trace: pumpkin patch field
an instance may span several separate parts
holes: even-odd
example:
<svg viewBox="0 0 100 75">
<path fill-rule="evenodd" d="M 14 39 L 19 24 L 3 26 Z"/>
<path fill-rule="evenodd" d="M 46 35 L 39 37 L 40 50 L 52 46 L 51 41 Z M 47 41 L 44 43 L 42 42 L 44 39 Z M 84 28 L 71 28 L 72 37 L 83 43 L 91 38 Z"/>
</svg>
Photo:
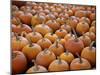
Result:
<svg viewBox="0 0 100 75">
<path fill-rule="evenodd" d="M 96 6 L 84 5 L 63 4 L 57 3 L 36 2 L 27 1 L 12 1 L 11 12 L 11 50 L 12 62 L 11 60 L 12 66 L 12 73 L 15 74 L 30 74 L 39 73 L 56 72 L 66 71 L 86 70 L 91 70 L 96 69 Z"/>
</svg>

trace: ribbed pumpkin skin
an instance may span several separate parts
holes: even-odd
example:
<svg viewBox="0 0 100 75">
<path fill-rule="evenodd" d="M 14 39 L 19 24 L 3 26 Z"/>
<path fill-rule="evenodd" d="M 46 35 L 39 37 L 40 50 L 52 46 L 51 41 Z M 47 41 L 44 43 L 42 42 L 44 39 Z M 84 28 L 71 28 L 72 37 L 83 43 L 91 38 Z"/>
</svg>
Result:
<svg viewBox="0 0 100 75">
<path fill-rule="evenodd" d="M 74 54 L 75 56 L 77 52 L 78 54 L 79 52 L 79 55 L 84 47 L 84 45 L 82 41 L 81 40 L 75 41 L 75 39 L 70 39 L 66 41 L 65 44 L 65 49 Z"/>
</svg>

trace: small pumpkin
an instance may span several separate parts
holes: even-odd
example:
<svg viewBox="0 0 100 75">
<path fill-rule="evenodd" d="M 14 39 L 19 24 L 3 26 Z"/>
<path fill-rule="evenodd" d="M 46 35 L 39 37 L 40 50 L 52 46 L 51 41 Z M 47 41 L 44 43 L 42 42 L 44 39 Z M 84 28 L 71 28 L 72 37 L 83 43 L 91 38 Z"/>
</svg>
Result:
<svg viewBox="0 0 100 75">
<path fill-rule="evenodd" d="M 61 59 L 64 60 L 70 64 L 73 59 L 74 59 L 74 55 L 70 52 L 69 53 L 67 49 L 66 52 L 62 53 L 60 56 Z"/>
<path fill-rule="evenodd" d="M 73 59 L 70 65 L 70 70 L 86 70 L 91 68 L 91 65 L 87 59 L 86 61 L 86 59 L 79 56 L 78 57 L 78 58 Z"/>
<path fill-rule="evenodd" d="M 22 52 L 18 51 L 13 51 L 12 54 L 12 73 L 15 74 L 23 73 L 27 68 L 27 60 L 25 56 Z"/>
<path fill-rule="evenodd" d="M 55 43 L 50 46 L 49 49 L 51 51 L 57 56 L 58 56 L 62 53 L 64 52 L 64 48 L 62 44 L 61 45 L 57 39 L 55 42 Z"/>
<path fill-rule="evenodd" d="M 27 45 L 23 47 L 22 51 L 25 55 L 27 57 L 28 61 L 32 61 L 30 60 L 35 59 L 38 54 L 38 53 L 42 51 L 42 49 L 38 44 L 34 43 L 33 44 L 30 40 L 30 43 Z"/>
<path fill-rule="evenodd" d="M 82 57 L 88 60 L 92 65 L 93 67 L 96 63 L 96 49 L 97 48 L 93 47 L 94 40 L 90 45 L 90 46 L 85 47 L 82 51 L 81 56 Z"/>
<path fill-rule="evenodd" d="M 56 59 L 56 58 L 55 54 L 47 49 L 46 49 L 42 51 L 37 55 L 36 59 L 36 63 L 39 65 L 41 65 L 45 67 L 48 67 L 52 61 Z"/>
<path fill-rule="evenodd" d="M 64 29 L 58 29 L 60 30 L 56 30 L 55 34 L 59 37 L 62 38 L 66 37 L 65 36 L 68 32 Z"/>
<path fill-rule="evenodd" d="M 36 61 L 34 60 L 31 61 L 34 62 L 34 66 L 33 66 L 26 71 L 26 74 L 30 74 L 43 72 L 47 72 L 47 69 L 44 67 L 40 65 L 37 65 Z"/>
<path fill-rule="evenodd" d="M 76 27 L 76 30 L 80 35 L 83 34 L 83 31 L 84 33 L 89 31 L 89 24 L 87 22 L 83 21 L 81 22 L 79 22 Z"/>
<path fill-rule="evenodd" d="M 43 50 L 46 48 L 49 48 L 52 44 L 52 43 L 49 39 L 45 38 L 40 39 L 37 43 L 39 45 L 40 45 Z"/>
<path fill-rule="evenodd" d="M 46 34 L 52 32 L 52 29 L 48 26 L 44 24 L 38 24 L 40 25 L 37 25 L 34 27 L 34 31 L 38 32 L 44 36 Z"/>
<path fill-rule="evenodd" d="M 28 44 L 29 44 L 28 40 L 24 37 L 23 36 L 19 36 L 16 34 L 15 33 L 15 37 L 12 37 L 11 42 L 12 46 L 12 50 L 15 51 L 21 51 L 23 47 L 27 45 Z"/>
<path fill-rule="evenodd" d="M 67 50 L 75 55 L 76 53 L 76 52 L 80 54 L 83 48 L 84 48 L 84 44 L 83 44 L 82 40 L 78 39 L 76 33 L 74 29 L 73 28 L 74 35 L 75 33 L 75 38 L 68 39 L 65 43 L 65 49 Z"/>
<path fill-rule="evenodd" d="M 56 34 L 50 33 L 48 33 L 43 37 L 49 39 L 53 44 L 58 37 Z"/>
<path fill-rule="evenodd" d="M 87 36 L 83 34 L 83 36 L 80 36 L 79 39 L 83 41 L 84 45 L 84 47 L 89 46 L 91 42 L 91 41 L 90 37 Z"/>
<path fill-rule="evenodd" d="M 59 58 L 57 59 L 52 62 L 51 63 L 49 66 L 48 70 L 51 72 L 54 72 L 65 71 L 69 70 L 69 64 L 65 61 Z"/>
</svg>

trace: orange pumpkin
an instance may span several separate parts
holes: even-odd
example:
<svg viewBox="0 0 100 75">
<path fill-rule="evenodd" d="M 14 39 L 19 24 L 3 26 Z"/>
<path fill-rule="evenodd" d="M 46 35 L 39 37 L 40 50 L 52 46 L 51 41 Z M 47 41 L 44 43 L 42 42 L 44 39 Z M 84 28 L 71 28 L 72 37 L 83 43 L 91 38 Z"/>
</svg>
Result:
<svg viewBox="0 0 100 75">
<path fill-rule="evenodd" d="M 85 17 L 83 17 L 79 20 L 80 22 L 84 21 L 88 23 L 90 25 L 91 22 L 89 18 Z"/>
<path fill-rule="evenodd" d="M 18 6 L 14 5 L 12 5 L 12 11 L 18 11 L 19 10 Z"/>
<path fill-rule="evenodd" d="M 60 39 L 59 42 L 61 44 L 64 46 L 65 45 L 65 41 L 67 40 L 63 39 Z"/>
<path fill-rule="evenodd" d="M 85 32 L 87 33 L 83 34 L 89 37 L 90 37 L 91 40 L 94 41 L 96 40 L 96 34 L 90 31 L 89 32 Z"/>
<path fill-rule="evenodd" d="M 92 21 L 91 26 L 96 26 L 96 21 L 94 21 L 96 20 Z"/>
<path fill-rule="evenodd" d="M 71 26 L 71 28 L 76 28 L 78 21 L 76 18 L 70 17 L 69 17 L 66 22 L 66 24 Z"/>
<path fill-rule="evenodd" d="M 44 22 L 42 21 L 45 21 L 45 17 L 38 14 L 37 14 L 33 16 L 32 15 L 31 24 L 33 26 L 35 26 Z"/>
<path fill-rule="evenodd" d="M 65 24 L 65 19 L 63 18 L 57 18 L 56 21 L 61 25 Z"/>
<path fill-rule="evenodd" d="M 56 40 L 56 42 L 49 47 L 49 50 L 53 52 L 56 56 L 58 56 L 62 53 L 64 52 L 64 48 L 63 45 L 58 42 L 58 40 Z"/>
<path fill-rule="evenodd" d="M 52 43 L 49 39 L 45 38 L 41 39 L 36 43 L 41 46 L 42 50 L 43 49 L 51 47 L 49 46 L 52 45 Z"/>
<path fill-rule="evenodd" d="M 86 17 L 87 16 L 86 11 L 80 10 L 79 10 L 75 12 L 75 16 L 81 18 L 82 17 Z"/>
<path fill-rule="evenodd" d="M 91 21 L 96 20 L 96 13 L 94 12 L 95 13 L 91 13 L 89 17 Z"/>
<path fill-rule="evenodd" d="M 89 29 L 89 24 L 87 22 L 83 21 L 81 23 L 80 21 L 77 25 L 76 30 L 79 34 L 82 34 L 88 31 Z"/>
<path fill-rule="evenodd" d="M 69 16 L 73 16 L 74 13 L 73 12 L 70 8 L 68 11 L 67 9 L 67 12 Z"/>
<path fill-rule="evenodd" d="M 27 74 L 31 74 L 39 72 L 47 72 L 47 69 L 44 67 L 40 65 L 37 65 L 36 61 L 34 60 L 31 61 L 34 62 L 34 66 L 33 66 L 26 71 Z"/>
<path fill-rule="evenodd" d="M 39 33 L 34 31 L 32 32 L 27 34 L 26 37 L 28 39 L 29 39 L 34 43 L 38 42 L 39 40 L 43 38 L 43 36 Z"/>
<path fill-rule="evenodd" d="M 37 73 L 48 72 L 46 68 L 40 65 L 37 65 L 37 69 L 36 66 L 33 66 L 26 71 L 26 74 L 30 74 Z"/>
<path fill-rule="evenodd" d="M 19 17 L 22 22 L 23 23 L 29 25 L 31 24 L 32 14 L 27 12 L 25 12 L 25 13 L 20 15 Z"/>
<path fill-rule="evenodd" d="M 19 74 L 24 72 L 27 68 L 27 60 L 23 53 L 19 51 L 13 51 L 12 56 L 12 73 L 15 74 Z"/>
<path fill-rule="evenodd" d="M 52 61 L 56 59 L 56 58 L 55 54 L 47 49 L 45 49 L 45 50 L 40 52 L 37 56 L 36 59 L 36 63 L 39 65 L 41 65 L 45 67 L 48 67 Z"/>
<path fill-rule="evenodd" d="M 88 60 L 87 60 L 83 58 L 79 59 L 81 58 L 76 58 L 73 60 L 72 61 L 70 65 L 70 70 L 84 70 L 91 69 L 91 65 Z"/>
<path fill-rule="evenodd" d="M 71 26 L 69 25 L 63 24 L 65 25 L 61 25 L 61 29 L 65 29 L 67 32 L 71 32 Z"/>
<path fill-rule="evenodd" d="M 45 23 L 51 28 L 51 29 L 55 31 L 60 28 L 60 24 L 56 22 L 58 21 L 55 20 L 50 20 Z"/>
<path fill-rule="evenodd" d="M 37 25 L 34 27 L 34 31 L 38 32 L 44 36 L 46 34 L 52 32 L 52 29 L 48 26 L 44 24 L 38 24 L 40 25 Z"/>
<path fill-rule="evenodd" d="M 12 37 L 11 42 L 12 46 L 12 50 L 15 51 L 15 50 L 18 51 L 20 50 L 21 51 L 23 47 L 27 45 L 29 43 L 27 39 L 25 37 L 19 36 L 14 36 L 16 37 Z"/>
<path fill-rule="evenodd" d="M 83 48 L 84 48 L 84 44 L 83 44 L 82 40 L 78 39 L 74 29 L 73 28 L 74 35 L 75 33 L 75 38 L 68 39 L 65 43 L 65 49 L 74 54 L 75 56 L 76 52 L 80 54 Z"/>
<path fill-rule="evenodd" d="M 59 37 L 62 38 L 68 33 L 65 29 L 58 29 L 60 30 L 56 30 L 55 34 Z"/>
<path fill-rule="evenodd" d="M 18 22 L 19 18 L 15 17 L 12 17 L 11 22 L 12 24 L 16 25 L 20 24 Z M 18 19 L 18 20 L 17 21 L 17 19 Z"/>
<path fill-rule="evenodd" d="M 19 10 L 20 11 L 14 11 L 13 10 L 12 15 L 19 18 L 20 16 L 20 15 L 24 14 L 24 12 Z"/>
<path fill-rule="evenodd" d="M 25 46 L 24 47 L 22 50 L 22 51 L 25 55 L 29 61 L 32 61 L 30 60 L 35 59 L 38 54 L 38 53 L 42 51 L 42 48 L 37 44 L 30 42 L 31 43 Z"/>
<path fill-rule="evenodd" d="M 66 49 L 66 52 L 62 53 L 60 56 L 61 59 L 64 60 L 70 64 L 73 59 L 74 59 L 74 55 L 70 52 L 69 53 Z"/>
<path fill-rule="evenodd" d="M 93 67 L 96 63 L 96 48 L 92 46 L 94 42 L 94 41 L 90 44 L 91 45 L 86 47 L 82 50 L 81 57 L 82 57 L 88 60 L 92 65 Z"/>
<path fill-rule="evenodd" d="M 23 25 L 19 19 L 17 19 L 17 21 L 18 25 L 16 25 L 12 24 L 12 30 L 13 32 L 21 34 L 21 32 L 25 31 L 27 33 L 32 32 L 32 30 L 28 25 L 24 24 Z"/>
<path fill-rule="evenodd" d="M 66 42 L 69 38 L 70 39 L 75 37 L 74 33 L 73 35 L 71 31 L 69 34 L 68 32 L 67 36 L 66 34 L 64 38 Z"/>
<path fill-rule="evenodd" d="M 58 37 L 56 34 L 50 33 L 48 33 L 43 37 L 49 39 L 53 44 Z"/>
<path fill-rule="evenodd" d="M 96 27 L 95 26 L 91 26 L 89 30 L 89 32 L 92 32 L 96 34 Z"/>
<path fill-rule="evenodd" d="M 80 36 L 79 39 L 83 41 L 84 45 L 84 47 L 89 46 L 91 42 L 91 41 L 90 37 L 86 36 L 83 34 L 83 36 Z"/>
<path fill-rule="evenodd" d="M 51 63 L 49 66 L 48 70 L 51 72 L 56 72 L 65 71 L 69 70 L 69 64 L 65 61 L 59 58 L 57 59 L 52 62 Z"/>
</svg>

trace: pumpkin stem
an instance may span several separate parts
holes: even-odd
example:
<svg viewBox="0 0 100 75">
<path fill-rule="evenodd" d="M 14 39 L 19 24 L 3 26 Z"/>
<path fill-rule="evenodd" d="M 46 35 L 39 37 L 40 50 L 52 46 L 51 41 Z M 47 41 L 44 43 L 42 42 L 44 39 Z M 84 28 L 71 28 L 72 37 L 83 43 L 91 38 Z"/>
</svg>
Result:
<svg viewBox="0 0 100 75">
<path fill-rule="evenodd" d="M 11 17 L 11 18 L 14 17 L 16 17 L 14 12 L 13 14 L 12 12 Z M 15 10 L 18 11 L 20 10 Z"/>
<path fill-rule="evenodd" d="M 37 68 L 35 69 L 36 71 L 40 69 L 39 68 L 35 60 L 32 60 L 32 62 L 33 62 L 35 67 Z"/>
<path fill-rule="evenodd" d="M 60 29 L 60 33 L 61 32 L 64 30 Z"/>
<path fill-rule="evenodd" d="M 14 34 L 16 38 L 16 40 L 20 40 L 20 39 L 17 33 L 14 33 Z"/>
<path fill-rule="evenodd" d="M 45 25 L 45 20 L 41 15 L 40 19 L 43 25 Z"/>
<path fill-rule="evenodd" d="M 58 49 L 58 43 L 59 45 L 58 40 L 58 38 L 55 43 L 55 44 Z"/>
<path fill-rule="evenodd" d="M 71 31 L 69 32 L 71 36 L 73 36 Z"/>
<path fill-rule="evenodd" d="M 53 35 L 53 32 L 49 33 L 52 35 Z"/>
<path fill-rule="evenodd" d="M 78 38 L 74 28 L 72 28 L 73 32 L 75 36 L 75 40 L 77 43 L 78 39 Z"/>
<path fill-rule="evenodd" d="M 12 59 L 14 59 L 17 55 L 21 55 L 20 54 L 19 52 L 13 52 L 12 55 Z"/>
<path fill-rule="evenodd" d="M 85 38 L 85 34 L 83 32 L 83 38 Z"/>
<path fill-rule="evenodd" d="M 34 27 L 32 25 L 32 29 L 33 33 L 32 31 L 33 35 L 37 35 L 36 34 L 34 30 Z"/>
<path fill-rule="evenodd" d="M 32 47 L 33 45 L 32 40 L 31 42 L 31 38 L 30 38 L 26 40 L 30 41 L 29 42 L 29 46 Z"/>
<path fill-rule="evenodd" d="M 21 27 L 23 27 L 23 25 L 21 21 L 21 20 L 16 17 L 16 20 Z"/>
<path fill-rule="evenodd" d="M 64 23 L 65 28 L 66 26 L 66 21 L 63 17 L 62 20 L 64 20 L 65 25 Z"/>
<path fill-rule="evenodd" d="M 42 38 L 42 42 L 46 41 L 45 38 Z"/>
<path fill-rule="evenodd" d="M 27 34 L 24 30 L 21 34 L 21 36 L 26 37 Z"/>
<path fill-rule="evenodd" d="M 92 50 L 93 45 L 95 41 L 93 41 L 90 45 L 90 50 Z"/>
<path fill-rule="evenodd" d="M 44 53 L 47 54 L 48 49 L 46 49 L 48 48 L 44 49 Z"/>
<path fill-rule="evenodd" d="M 57 57 L 58 61 L 58 64 L 61 64 L 61 59 L 58 55 Z"/>
<path fill-rule="evenodd" d="M 12 59 L 14 59 L 17 55 L 17 53 L 13 53 L 12 55 Z"/>
<path fill-rule="evenodd" d="M 65 29 L 67 26 L 66 25 L 68 24 L 64 24 Z M 65 20 L 65 22 L 66 22 L 66 21 Z"/>
<path fill-rule="evenodd" d="M 66 53 L 67 56 L 69 53 L 69 51 L 67 49 L 65 53 Z"/>
<path fill-rule="evenodd" d="M 12 17 L 15 18 L 16 22 L 17 20 L 17 25 L 21 23 L 19 23 L 19 18 L 15 16 Z"/>
<path fill-rule="evenodd" d="M 75 54 L 78 56 L 78 57 L 80 61 L 80 63 L 82 63 L 82 59 L 78 53 Z"/>
</svg>

